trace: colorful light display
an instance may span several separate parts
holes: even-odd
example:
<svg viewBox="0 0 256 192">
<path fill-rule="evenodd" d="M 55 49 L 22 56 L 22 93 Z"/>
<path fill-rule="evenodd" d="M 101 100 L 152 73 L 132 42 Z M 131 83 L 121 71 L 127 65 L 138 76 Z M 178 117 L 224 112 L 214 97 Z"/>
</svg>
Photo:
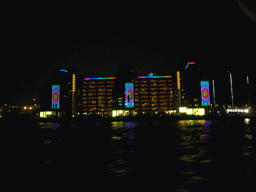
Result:
<svg viewBox="0 0 256 192">
<path fill-rule="evenodd" d="M 52 109 L 59 109 L 60 107 L 60 85 L 52 85 Z"/>
<path fill-rule="evenodd" d="M 63 71 L 67 73 L 68 71 L 64 69 L 60 69 L 60 71 Z"/>
<path fill-rule="evenodd" d="M 180 89 L 180 73 L 181 72 L 177 71 L 177 89 Z"/>
<path fill-rule="evenodd" d="M 171 78 L 173 76 L 138 76 L 138 78 Z"/>
<path fill-rule="evenodd" d="M 116 79 L 116 77 L 98 77 L 96 78 L 84 78 L 84 80 L 94 80 L 107 79 Z"/>
<path fill-rule="evenodd" d="M 134 108 L 134 84 L 132 83 L 125 83 L 125 108 Z"/>
<path fill-rule="evenodd" d="M 184 68 L 187 69 L 190 64 L 195 64 L 195 62 L 188 62 L 187 66 Z"/>
<path fill-rule="evenodd" d="M 72 81 L 72 117 L 76 116 L 75 115 L 75 98 L 76 84 L 76 75 L 75 74 L 71 75 L 73 76 Z"/>
<path fill-rule="evenodd" d="M 76 86 L 76 75 L 75 74 L 71 75 L 73 76 L 72 81 L 72 88 L 73 92 L 75 92 Z"/>
<path fill-rule="evenodd" d="M 202 106 L 210 106 L 210 100 L 209 85 L 209 81 L 203 81 L 199 82 L 201 83 L 201 98 Z"/>
</svg>

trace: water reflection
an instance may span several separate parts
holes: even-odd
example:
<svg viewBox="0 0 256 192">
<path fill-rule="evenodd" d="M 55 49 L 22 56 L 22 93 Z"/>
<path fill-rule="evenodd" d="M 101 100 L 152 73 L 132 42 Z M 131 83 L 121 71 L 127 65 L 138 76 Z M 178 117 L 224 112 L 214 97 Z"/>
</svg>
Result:
<svg viewBox="0 0 256 192">
<path fill-rule="evenodd" d="M 123 177 L 141 181 L 142 177 L 148 182 L 155 182 L 161 180 L 165 185 L 170 185 L 176 190 L 180 189 L 194 191 L 199 191 L 205 187 L 218 189 L 222 185 L 230 189 L 235 185 L 241 185 L 245 183 L 249 186 L 251 182 L 255 181 L 255 171 L 253 167 L 255 160 L 255 139 L 252 121 L 243 119 L 236 120 L 219 120 L 215 121 L 207 120 L 184 120 L 173 122 L 113 122 L 110 124 L 111 134 L 111 141 L 109 145 L 103 143 L 99 145 L 93 142 L 94 135 L 100 133 L 93 131 L 85 131 L 68 135 L 69 141 L 65 140 L 66 146 L 63 151 L 65 155 L 59 157 L 68 159 L 74 164 L 80 164 L 79 170 L 86 170 L 88 165 L 95 167 L 95 160 L 100 165 L 97 171 L 93 170 L 91 172 L 100 172 L 100 170 L 106 170 L 107 177 Z M 46 163 L 52 165 L 51 154 L 53 159 L 59 159 L 54 148 L 51 153 L 44 157 Z M 81 168 L 86 161 L 86 167 Z M 103 126 L 101 123 L 98 128 Z M 79 161 L 74 160 L 79 158 Z M 78 126 L 73 125 L 74 128 Z M 77 139 L 81 140 L 79 143 Z"/>
</svg>

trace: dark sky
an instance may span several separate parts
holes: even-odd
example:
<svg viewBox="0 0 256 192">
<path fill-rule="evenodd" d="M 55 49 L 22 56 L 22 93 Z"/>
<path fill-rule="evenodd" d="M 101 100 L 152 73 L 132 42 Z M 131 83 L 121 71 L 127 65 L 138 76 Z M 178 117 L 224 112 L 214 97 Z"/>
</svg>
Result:
<svg viewBox="0 0 256 192">
<path fill-rule="evenodd" d="M 160 75 L 167 75 L 184 66 L 190 61 L 195 61 L 197 65 L 202 66 L 210 70 L 233 70 L 253 74 L 252 70 L 256 63 L 255 59 L 256 47 L 256 23 L 245 14 L 234 0 L 220 4 L 212 2 L 196 3 L 188 3 L 163 4 L 159 3 L 135 4 L 128 2 L 118 5 L 114 4 L 81 5 L 36 5 L 32 10 L 25 5 L 18 6 L 7 11 L 2 26 L 3 31 L 2 42 L 3 48 L 1 86 L 1 104 L 6 103 L 12 105 L 29 103 L 39 96 L 38 90 L 51 80 L 53 70 L 67 66 L 75 67 L 78 75 L 84 75 L 88 77 L 103 76 L 115 76 L 117 68 L 120 63 L 127 63 L 134 66 L 137 74 L 146 75 L 150 72 L 154 72 Z M 255 12 L 249 1 L 243 1 Z"/>
</svg>

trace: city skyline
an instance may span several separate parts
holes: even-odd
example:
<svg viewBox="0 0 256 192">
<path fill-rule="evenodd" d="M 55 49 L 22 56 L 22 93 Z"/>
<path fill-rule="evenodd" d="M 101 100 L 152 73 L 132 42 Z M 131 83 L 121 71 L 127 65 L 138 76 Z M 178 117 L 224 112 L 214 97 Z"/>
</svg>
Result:
<svg viewBox="0 0 256 192">
<path fill-rule="evenodd" d="M 188 62 L 194 62 L 201 68 L 211 71 L 231 71 L 244 73 L 250 76 L 250 82 L 254 83 L 252 67 L 255 62 L 254 55 L 256 51 L 255 44 L 256 25 L 241 9 L 235 2 L 221 5 L 205 4 L 207 10 L 199 10 L 196 4 L 184 6 L 177 4 L 173 5 L 172 10 L 155 12 L 163 14 L 156 15 L 146 12 L 147 17 L 139 16 L 138 12 L 129 18 L 130 26 L 125 19 L 120 23 L 113 20 L 104 27 L 107 22 L 101 21 L 97 27 L 88 24 L 86 29 L 76 29 L 70 22 L 61 27 L 52 27 L 53 22 L 37 31 L 30 31 L 31 27 L 25 27 L 24 34 L 14 35 L 6 34 L 7 39 L 4 43 L 5 48 L 4 54 L 6 70 L 1 78 L 1 86 L 4 91 L 0 98 L 2 104 L 7 103 L 8 105 L 25 104 L 35 98 L 38 100 L 40 88 L 51 82 L 53 71 L 62 67 L 74 67 L 78 75 L 83 75 L 87 78 L 95 77 L 114 76 L 118 69 L 119 64 L 126 63 L 134 66 L 137 74 L 142 76 L 152 72 L 158 75 L 167 75 L 185 67 Z M 175 12 L 173 9 L 179 5 L 180 10 Z M 63 30 L 67 26 L 70 30 Z"/>
</svg>

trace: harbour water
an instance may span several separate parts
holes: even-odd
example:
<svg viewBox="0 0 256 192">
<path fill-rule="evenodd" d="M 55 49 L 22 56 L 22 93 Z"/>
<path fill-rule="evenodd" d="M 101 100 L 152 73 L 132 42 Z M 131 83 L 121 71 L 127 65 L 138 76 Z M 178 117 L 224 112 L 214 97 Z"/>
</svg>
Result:
<svg viewBox="0 0 256 192">
<path fill-rule="evenodd" d="M 159 121 L 152 122 L 146 121 L 134 122 L 114 121 L 105 123 L 91 122 L 62 123 L 58 122 L 37 122 L 39 133 L 39 140 L 30 138 L 37 134 L 16 129 L 16 131 L 7 131 L 9 135 L 5 137 L 4 141 L 9 148 L 5 150 L 9 157 L 5 163 L 10 164 L 10 159 L 16 165 L 16 169 L 9 173 L 11 178 L 15 175 L 22 176 L 25 172 L 29 175 L 37 175 L 41 180 L 81 181 L 80 184 L 88 185 L 94 182 L 98 183 L 108 180 L 115 182 L 131 183 L 142 188 L 156 186 L 166 188 L 170 191 L 231 191 L 239 187 L 245 191 L 255 191 L 253 187 L 256 182 L 255 158 L 256 136 L 256 118 L 237 118 L 235 119 L 213 120 L 180 120 L 163 122 Z M 19 126 L 20 122 L 12 125 Z M 33 171 L 28 171 L 31 166 Z"/>
<path fill-rule="evenodd" d="M 172 191 L 207 191 L 214 188 L 216 190 L 225 189 L 229 191 L 238 187 L 242 187 L 246 191 L 250 191 L 256 181 L 256 174 L 254 166 L 255 158 L 256 137 L 255 132 L 255 119 L 243 118 L 229 120 L 184 120 L 164 122 L 129 122 L 115 121 L 108 124 L 103 124 L 97 123 L 93 125 L 79 124 L 74 123 L 69 126 L 76 130 L 64 137 L 61 131 L 55 131 L 50 139 L 41 139 L 42 143 L 40 178 L 60 177 L 81 179 L 90 178 L 92 181 L 101 179 L 112 178 L 112 181 L 120 178 L 127 182 L 132 182 L 144 186 L 150 186 L 159 182 L 163 186 L 167 186 Z M 50 123 L 53 130 L 58 128 L 59 123 Z M 83 131 L 78 131 L 80 126 L 84 126 Z M 98 133 L 94 129 L 98 129 Z"/>
</svg>

